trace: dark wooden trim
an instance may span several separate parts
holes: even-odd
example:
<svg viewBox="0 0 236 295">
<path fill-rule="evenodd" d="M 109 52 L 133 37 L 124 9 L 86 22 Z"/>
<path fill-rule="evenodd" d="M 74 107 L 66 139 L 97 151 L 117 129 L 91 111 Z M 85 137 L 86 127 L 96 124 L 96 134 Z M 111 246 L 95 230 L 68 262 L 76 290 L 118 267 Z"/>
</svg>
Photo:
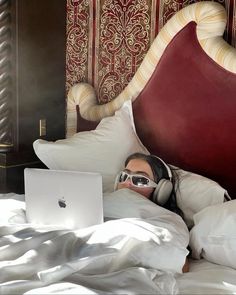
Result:
<svg viewBox="0 0 236 295">
<path fill-rule="evenodd" d="M 61 139 L 65 137 L 66 79 L 66 0 L 1 0 L 0 5 L 0 39 L 1 43 L 0 50 L 0 170 L 0 193 L 13 192 L 23 192 L 24 183 L 23 172 L 25 167 L 40 167 L 44 166 L 33 152 L 32 143 L 39 138 L 50 140 Z M 46 135 L 40 136 L 39 122 L 46 119 Z"/>
<path fill-rule="evenodd" d="M 14 85 L 13 70 L 15 66 L 14 63 L 14 49 L 13 41 L 14 31 L 12 19 L 12 1 L 0 1 L 0 45 L 1 43 L 0 50 L 0 151 L 7 151 L 12 150 L 13 146 L 13 105 Z"/>
<path fill-rule="evenodd" d="M 24 193 L 24 170 L 27 166 L 27 168 L 46 168 L 44 164 L 38 159 L 33 151 L 16 152 L 0 153 L 0 193 L 4 193 L 13 192 L 20 194 Z"/>
</svg>

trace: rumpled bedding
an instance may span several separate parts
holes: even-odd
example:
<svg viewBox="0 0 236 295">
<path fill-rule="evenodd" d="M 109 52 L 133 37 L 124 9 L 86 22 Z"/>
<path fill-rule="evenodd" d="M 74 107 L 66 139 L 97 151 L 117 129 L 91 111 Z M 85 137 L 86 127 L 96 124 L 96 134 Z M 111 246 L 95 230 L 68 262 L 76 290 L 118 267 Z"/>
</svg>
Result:
<svg viewBox="0 0 236 295">
<path fill-rule="evenodd" d="M 106 223 L 77 230 L 72 230 L 47 226 L 26 223 L 24 196 L 11 194 L 3 196 L 0 200 L 0 294 L 128 294 L 178 294 L 178 288 L 175 276 L 181 274 L 183 265 L 188 252 L 186 248 L 189 242 L 189 235 L 187 227 L 179 216 L 155 204 L 136 193 L 126 189 L 122 189 L 110 194 L 104 195 L 104 212 Z"/>
<path fill-rule="evenodd" d="M 220 265 L 218 264 L 212 263 L 204 259 L 197 260 L 193 260 L 189 259 L 190 268 L 190 272 L 183 274 L 176 274 L 176 279 L 177 283 L 178 293 L 182 295 L 205 295 L 209 294 L 214 295 L 226 294 L 231 295 L 236 294 L 236 270 L 229 267 Z"/>
</svg>

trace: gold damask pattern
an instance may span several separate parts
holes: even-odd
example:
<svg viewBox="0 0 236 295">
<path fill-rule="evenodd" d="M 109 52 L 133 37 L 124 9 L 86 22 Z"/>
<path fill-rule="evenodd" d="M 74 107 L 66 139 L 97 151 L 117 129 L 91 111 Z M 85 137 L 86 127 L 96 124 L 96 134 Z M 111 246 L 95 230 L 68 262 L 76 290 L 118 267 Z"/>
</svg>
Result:
<svg viewBox="0 0 236 295">
<path fill-rule="evenodd" d="M 236 4 L 235 0 L 225 0 L 225 9 L 226 7 L 228 21 L 226 30 L 225 35 L 225 39 L 235 47 L 236 47 Z"/>
<path fill-rule="evenodd" d="M 94 85 L 97 92 L 99 103 L 105 103 L 113 99 L 122 91 L 132 78 L 143 59 L 154 37 L 151 33 L 155 31 L 151 16 L 153 7 L 155 11 L 155 5 L 156 1 L 136 0 L 101 0 L 97 1 L 96 18 L 97 22 L 96 29 L 96 44 Z"/>
<path fill-rule="evenodd" d="M 188 4 L 196 2 L 197 1 L 191 0 L 184 0 L 180 1 L 176 0 L 160 0 L 159 7 L 159 16 L 158 20 L 159 26 L 158 24 L 159 31 L 171 17 L 172 16 L 178 11 Z"/>
<path fill-rule="evenodd" d="M 67 69 L 67 91 L 78 82 L 88 82 L 95 87 L 96 96 L 98 103 L 105 103 L 110 101 L 117 97 L 128 84 L 139 67 L 144 57 L 157 34 L 169 19 L 182 8 L 192 3 L 203 2 L 199 0 L 67 0 L 67 59 L 66 63 Z M 212 2 L 217 2 L 222 4 L 225 8 L 228 16 L 228 20 L 224 36 L 225 40 L 236 47 L 236 0 L 212 0 Z"/>
<path fill-rule="evenodd" d="M 231 44 L 235 47 L 236 47 L 236 1 L 234 1 L 236 0 L 232 1 L 232 8 L 228 11 L 232 11 L 232 17 L 233 15 L 232 22 L 232 40 Z"/>
<path fill-rule="evenodd" d="M 90 16 L 90 8 L 89 1 L 85 0 L 67 0 L 67 43 L 66 66 L 67 84 L 66 86 L 67 90 L 78 81 L 87 81 L 88 73 L 88 58 L 90 26 L 89 24 Z"/>
</svg>

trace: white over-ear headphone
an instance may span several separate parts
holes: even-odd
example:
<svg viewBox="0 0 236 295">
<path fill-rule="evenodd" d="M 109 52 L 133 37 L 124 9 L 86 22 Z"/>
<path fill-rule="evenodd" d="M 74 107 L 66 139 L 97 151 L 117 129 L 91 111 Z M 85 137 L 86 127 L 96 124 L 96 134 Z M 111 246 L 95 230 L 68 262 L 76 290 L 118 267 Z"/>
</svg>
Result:
<svg viewBox="0 0 236 295">
<path fill-rule="evenodd" d="M 166 169 L 168 174 L 169 179 L 165 179 L 163 178 L 158 181 L 157 186 L 153 192 L 152 197 L 152 201 L 162 206 L 167 202 L 170 196 L 173 189 L 172 177 L 172 173 L 171 170 L 167 164 L 160 158 L 156 156 L 155 157 L 162 162 Z"/>
</svg>

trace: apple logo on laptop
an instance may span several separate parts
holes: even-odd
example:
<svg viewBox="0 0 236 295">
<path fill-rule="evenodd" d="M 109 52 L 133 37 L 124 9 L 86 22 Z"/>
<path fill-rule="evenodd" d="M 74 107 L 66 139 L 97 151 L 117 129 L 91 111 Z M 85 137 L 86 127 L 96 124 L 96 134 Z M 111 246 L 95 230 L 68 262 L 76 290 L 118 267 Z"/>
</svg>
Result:
<svg viewBox="0 0 236 295">
<path fill-rule="evenodd" d="M 58 200 L 58 204 L 60 208 L 65 208 L 66 206 L 66 202 L 64 198 L 65 197 L 61 198 Z"/>
</svg>

